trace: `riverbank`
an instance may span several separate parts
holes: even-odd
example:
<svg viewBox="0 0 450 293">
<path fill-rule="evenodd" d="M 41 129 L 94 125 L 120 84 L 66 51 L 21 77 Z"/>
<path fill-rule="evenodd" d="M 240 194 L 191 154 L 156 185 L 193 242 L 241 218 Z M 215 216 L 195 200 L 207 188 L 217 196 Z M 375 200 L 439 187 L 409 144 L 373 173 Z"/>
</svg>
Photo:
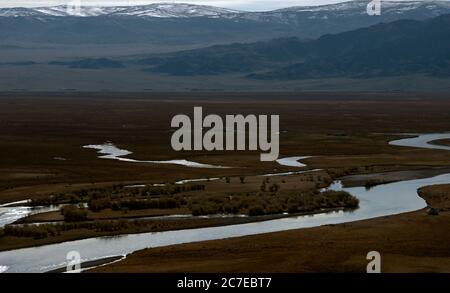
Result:
<svg viewBox="0 0 450 293">
<path fill-rule="evenodd" d="M 212 217 L 173 218 L 163 219 L 140 219 L 112 221 L 105 221 L 88 223 L 75 223 L 74 225 L 80 225 L 80 227 L 60 232 L 48 237 L 38 239 L 31 237 L 19 237 L 4 235 L 0 231 L 0 252 L 3 251 L 54 244 L 97 237 L 112 236 L 123 236 L 142 233 L 192 229 L 226 226 L 267 221 L 293 217 L 315 215 L 342 211 L 346 209 L 342 208 L 328 208 L 315 211 L 299 213 L 285 214 L 280 214 L 246 217 L 229 215 L 221 217 L 217 215 Z M 92 225 L 91 229 L 82 226 L 85 224 Z M 47 224 L 51 227 L 62 224 L 54 223 L 56 224 Z M 106 231 L 109 226 L 113 227 L 112 231 Z M 103 227 L 103 231 L 98 229 Z"/>
<path fill-rule="evenodd" d="M 366 256 L 369 251 L 375 250 L 381 252 L 382 272 L 450 272 L 450 258 L 448 224 L 450 220 L 450 185 L 439 185 L 422 189 L 421 196 L 431 205 L 442 210 L 438 216 L 427 215 L 426 209 L 408 213 L 349 223 L 236 238 L 178 245 L 166 247 L 142 250 L 129 255 L 125 260 L 109 265 L 89 270 L 89 272 L 144 272 L 148 273 L 179 272 L 337 272 L 365 272 L 367 263 Z"/>
<path fill-rule="evenodd" d="M 112 256 L 114 257 L 110 257 L 97 260 L 82 262 L 80 265 L 80 269 L 81 271 L 85 270 L 89 268 L 98 267 L 108 264 L 116 262 L 124 258 L 124 256 Z M 64 273 L 67 271 L 67 267 L 64 267 L 46 272 L 47 273 Z"/>
<path fill-rule="evenodd" d="M 420 179 L 435 176 L 441 174 L 450 173 L 450 168 L 440 167 L 431 168 L 429 167 L 423 167 L 422 169 L 412 170 L 397 171 L 376 173 L 366 174 L 361 174 L 345 176 L 340 179 L 343 185 L 347 187 L 364 186 L 368 188 L 375 187 L 373 186 L 384 184 L 406 180 Z"/>
<path fill-rule="evenodd" d="M 58 233 L 52 236 L 39 239 L 31 237 L 21 237 L 0 235 L 0 251 L 5 251 L 30 247 L 37 247 L 45 245 L 53 244 L 96 237 L 109 236 L 116 236 L 133 234 L 151 232 L 159 232 L 175 230 L 193 229 L 198 228 L 213 227 L 240 224 L 255 221 L 261 221 L 275 218 L 275 216 L 270 217 L 268 216 L 257 219 L 243 218 L 222 218 L 204 219 L 204 218 L 172 220 L 167 221 L 147 220 L 142 223 L 133 221 L 125 221 L 120 222 L 116 221 L 110 223 L 115 223 L 112 231 L 101 231 L 95 228 L 91 229 L 81 227 Z M 99 226 L 103 226 L 100 222 Z"/>
<path fill-rule="evenodd" d="M 175 215 L 179 215 L 183 216 L 190 215 L 190 211 L 187 209 L 174 208 L 176 209 L 171 209 L 161 210 L 155 209 L 141 210 L 122 212 L 124 211 L 114 211 L 110 209 L 101 212 L 97 212 L 87 211 L 87 219 L 91 221 L 98 220 L 128 219 L 137 219 L 151 217 L 157 217 Z M 57 222 L 64 223 L 64 217 L 59 210 L 57 211 L 49 212 L 32 215 L 25 217 L 13 223 L 16 224 L 44 223 L 52 223 Z"/>
</svg>

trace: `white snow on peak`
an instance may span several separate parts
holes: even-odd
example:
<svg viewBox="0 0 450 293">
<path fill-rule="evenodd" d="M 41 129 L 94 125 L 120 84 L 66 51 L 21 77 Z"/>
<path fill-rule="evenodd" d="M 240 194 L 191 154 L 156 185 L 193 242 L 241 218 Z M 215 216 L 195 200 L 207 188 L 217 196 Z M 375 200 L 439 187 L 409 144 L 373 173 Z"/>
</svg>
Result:
<svg viewBox="0 0 450 293">
<path fill-rule="evenodd" d="M 114 14 L 127 15 L 157 17 L 200 17 L 205 16 L 209 17 L 214 16 L 219 16 L 227 14 L 232 14 L 239 13 L 239 11 L 216 7 L 211 6 L 199 5 L 184 4 L 182 3 L 178 4 L 168 3 L 159 3 L 143 6 L 139 6 L 129 7 Z"/>
<path fill-rule="evenodd" d="M 196 5 L 181 3 L 155 3 L 155 4 L 132 6 L 77 6 L 63 5 L 48 7 L 26 8 L 16 8 L 0 9 L 0 16 L 6 16 L 10 17 L 19 16 L 56 16 L 61 17 L 65 16 L 84 17 L 89 17 L 113 15 L 148 17 L 174 18 L 197 17 L 216 17 L 226 15 L 239 13 L 239 11 L 224 8 L 202 5 Z"/>
<path fill-rule="evenodd" d="M 55 16 L 73 16 L 84 17 L 105 15 L 111 13 L 117 9 L 110 7 L 104 7 L 84 6 L 78 7 L 72 6 L 62 5 L 60 6 L 48 7 L 44 7 L 34 8 L 33 10 L 41 13 L 46 15 Z"/>
<path fill-rule="evenodd" d="M 323 5 L 315 6 L 297 6 L 276 10 L 280 12 L 337 12 L 354 11 L 355 9 L 365 11 L 366 6 L 371 2 L 367 0 L 355 0 L 340 3 Z M 382 9 L 387 9 L 403 11 L 417 9 L 421 7 L 428 9 L 441 9 L 446 8 L 450 9 L 450 1 L 444 1 L 440 0 L 432 1 L 434 0 L 428 1 L 419 0 L 411 1 L 386 1 L 382 0 L 381 5 Z"/>
<path fill-rule="evenodd" d="M 158 3 L 146 5 L 130 6 L 85 6 L 77 7 L 65 5 L 48 7 L 26 8 L 6 8 L 0 9 L 0 16 L 7 17 L 31 16 L 40 17 L 51 16 L 62 17 L 66 16 L 79 17 L 112 16 L 157 17 L 160 18 L 187 18 L 191 17 L 230 18 L 238 18 L 240 17 L 257 20 L 265 16 L 269 16 L 283 18 L 284 13 L 295 13 L 304 12 L 312 14 L 308 17 L 323 18 L 323 16 L 314 16 L 314 14 L 321 14 L 326 13 L 346 16 L 352 14 L 364 14 L 369 0 L 355 0 L 334 4 L 314 6 L 298 6 L 264 12 L 246 12 L 211 6 L 182 3 Z M 441 1 L 437 0 L 425 1 L 397 1 L 382 1 L 382 9 L 383 13 L 389 13 L 400 14 L 412 10 L 421 8 L 434 12 L 442 12 L 442 10 L 448 9 L 450 14 L 450 1 Z"/>
</svg>

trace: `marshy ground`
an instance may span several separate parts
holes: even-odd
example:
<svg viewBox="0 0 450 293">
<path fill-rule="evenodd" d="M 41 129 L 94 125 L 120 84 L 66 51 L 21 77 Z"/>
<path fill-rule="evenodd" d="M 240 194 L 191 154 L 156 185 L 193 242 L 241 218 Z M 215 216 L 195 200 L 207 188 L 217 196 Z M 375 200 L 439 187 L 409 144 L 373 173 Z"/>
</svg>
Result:
<svg viewBox="0 0 450 293">
<path fill-rule="evenodd" d="M 388 141 L 400 137 L 399 133 L 449 132 L 450 118 L 450 102 L 446 94 L 362 93 L 243 94 L 199 94 L 111 95 L 5 95 L 0 97 L 0 150 L 2 154 L 0 168 L 0 203 L 26 199 L 45 200 L 57 194 L 71 194 L 86 190 L 108 190 L 117 185 L 168 183 L 191 178 L 222 178 L 216 181 L 205 182 L 206 190 L 190 192 L 189 196 L 199 200 L 246 196 L 250 194 L 250 202 L 255 202 L 257 192 L 261 193 L 263 179 L 258 175 L 310 169 L 324 169 L 316 178 L 300 180 L 302 175 L 273 177 L 266 185 L 268 198 L 272 184 L 280 186 L 276 193 L 305 192 L 317 190 L 332 179 L 344 177 L 351 184 L 370 185 L 449 172 L 450 152 L 443 150 L 432 150 L 389 146 Z M 155 249 L 138 252 L 124 261 L 98 269 L 108 271 L 253 271 L 252 267 L 262 271 L 361 271 L 368 251 L 378 249 L 386 254 L 385 271 L 449 271 L 448 211 L 444 210 L 438 217 L 429 216 L 423 211 L 346 224 Z M 303 160 L 307 168 L 286 167 L 273 162 L 259 162 L 259 152 L 174 152 L 170 146 L 170 121 L 175 114 L 192 113 L 193 106 L 202 106 L 205 114 L 280 114 L 280 156 L 312 156 Z M 6 236 L 0 237 L 0 248 L 7 249 L 105 235 L 157 231 L 229 224 L 249 219 L 226 219 L 178 220 L 163 224 L 157 221 L 136 226 L 128 225 L 106 231 L 83 227 L 40 239 Z M 108 141 L 133 152 L 133 158 L 140 160 L 186 159 L 202 163 L 235 167 L 228 169 L 206 169 L 167 165 L 131 163 L 99 159 L 95 150 L 82 149 L 83 145 L 104 143 Z M 104 210 L 87 212 L 88 222 L 177 214 L 189 214 L 193 212 L 192 206 L 176 206 L 170 209 L 115 210 L 108 204 Z M 29 217 L 29 222 L 61 221 L 65 219 L 59 211 Z M 447 201 L 448 189 L 441 186 L 431 199 L 425 192 L 420 194 L 428 201 L 438 200 Z M 249 214 L 248 206 L 237 211 Z M 448 140 L 439 143 L 448 144 Z"/>
</svg>

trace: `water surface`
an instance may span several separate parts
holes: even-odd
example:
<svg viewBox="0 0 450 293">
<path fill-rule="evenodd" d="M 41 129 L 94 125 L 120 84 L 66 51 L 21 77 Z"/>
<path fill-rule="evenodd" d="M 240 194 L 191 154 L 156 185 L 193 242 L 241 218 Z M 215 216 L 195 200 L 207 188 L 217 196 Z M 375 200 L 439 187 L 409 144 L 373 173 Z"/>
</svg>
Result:
<svg viewBox="0 0 450 293">
<path fill-rule="evenodd" d="M 306 167 L 306 164 L 304 164 L 298 161 L 305 159 L 310 158 L 310 156 L 295 156 L 293 157 L 289 157 L 283 158 L 276 160 L 277 163 L 284 166 L 295 167 Z"/>
<path fill-rule="evenodd" d="M 124 162 L 138 163 L 161 164 L 168 164 L 179 165 L 194 168 L 207 168 L 211 169 L 216 168 L 231 168 L 224 166 L 219 166 L 207 164 L 204 164 L 183 159 L 177 160 L 166 160 L 158 161 L 154 160 L 146 161 L 132 159 L 123 157 L 133 154 L 130 151 L 116 147 L 113 143 L 106 143 L 99 145 L 86 145 L 82 148 L 91 149 L 95 149 L 100 154 L 99 158 L 103 159 L 107 159 L 118 160 Z"/>
<path fill-rule="evenodd" d="M 446 150 L 450 150 L 450 146 L 441 145 L 432 143 L 434 141 L 444 139 L 450 139 L 450 133 L 437 133 L 433 134 L 420 134 L 416 136 L 411 138 L 407 138 L 396 140 L 389 142 L 390 145 L 409 147 L 422 148 L 431 149 Z"/>
<path fill-rule="evenodd" d="M 41 206 L 34 207 L 26 206 L 7 206 L 13 204 L 11 203 L 6 205 L 0 206 L 0 228 L 12 223 L 20 219 L 31 215 L 59 210 L 63 205 Z"/>
</svg>

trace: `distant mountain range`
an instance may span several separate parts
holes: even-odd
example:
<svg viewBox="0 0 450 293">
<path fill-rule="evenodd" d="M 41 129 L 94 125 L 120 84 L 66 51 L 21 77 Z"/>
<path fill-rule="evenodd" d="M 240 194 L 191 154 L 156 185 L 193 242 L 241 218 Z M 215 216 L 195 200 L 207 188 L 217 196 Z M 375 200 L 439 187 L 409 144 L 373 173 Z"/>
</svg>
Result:
<svg viewBox="0 0 450 293">
<path fill-rule="evenodd" d="M 82 7 L 78 10 L 63 6 L 27 9 L 23 8 L 0 9 L 0 91 L 202 91 L 223 91 L 360 90 L 450 90 L 450 1 L 382 1 L 382 16 L 368 16 L 365 10 L 369 0 L 357 0 L 338 4 L 306 7 L 295 7 L 265 12 L 245 12 L 207 6 L 184 4 L 159 4 L 125 7 Z"/>
<path fill-rule="evenodd" d="M 118 16 L 147 17 L 145 18 L 177 18 L 200 17 L 225 17 L 228 15 L 242 13 L 235 10 L 203 5 L 196 5 L 181 3 L 157 3 L 148 5 L 132 6 L 83 6 L 77 7 L 68 5 L 64 5 L 49 7 L 25 8 L 8 8 L 0 9 L 0 16 L 7 17 L 79 17 Z"/>
<path fill-rule="evenodd" d="M 403 20 L 393 22 L 333 35 L 325 35 L 316 40 L 308 41 L 303 41 L 297 38 L 278 39 L 267 42 L 261 42 L 249 44 L 237 44 L 218 46 L 169 54 L 142 59 L 136 62 L 148 66 L 147 71 L 164 73 L 174 75 L 215 75 L 229 73 L 248 73 L 249 78 L 272 80 L 277 79 L 283 80 L 340 77 L 362 78 L 406 75 L 411 74 L 425 74 L 440 77 L 450 77 L 450 15 L 443 15 L 432 19 L 423 21 Z"/>
<path fill-rule="evenodd" d="M 358 0 L 337 4 L 306 7 L 293 7 L 265 12 L 252 12 L 238 11 L 210 6 L 162 3 L 140 6 L 102 7 L 85 6 L 78 8 L 63 6 L 32 8 L 8 8 L 0 9 L 0 39 L 5 43 L 88 44 L 145 43 L 160 44 L 196 44 L 242 42 L 265 40 L 282 37 L 316 38 L 329 33 L 337 33 L 369 26 L 383 22 L 390 22 L 402 19 L 424 20 L 450 12 L 450 3 L 446 1 L 382 1 L 382 16 L 368 16 L 365 11 L 369 0 Z"/>
<path fill-rule="evenodd" d="M 366 14 L 366 7 L 369 2 L 368 0 L 357 0 L 334 4 L 314 6 L 301 6 L 285 8 L 266 12 L 253 12 L 241 11 L 205 5 L 197 5 L 182 3 L 158 3 L 146 5 L 130 6 L 82 6 L 78 7 L 67 5 L 45 7 L 27 8 L 6 8 L 0 9 L 0 17 L 69 17 L 128 16 L 144 18 L 182 18 L 201 17 L 218 18 L 241 19 L 248 19 L 262 21 L 275 21 L 287 23 L 288 22 L 293 23 L 298 21 L 297 16 L 305 15 L 310 19 L 327 19 L 331 17 L 338 17 Z M 435 16 L 442 14 L 442 10 L 450 9 L 450 3 L 443 1 L 383 1 L 382 6 L 384 15 L 411 15 L 412 10 L 418 14 L 428 14 L 428 16 Z"/>
</svg>

